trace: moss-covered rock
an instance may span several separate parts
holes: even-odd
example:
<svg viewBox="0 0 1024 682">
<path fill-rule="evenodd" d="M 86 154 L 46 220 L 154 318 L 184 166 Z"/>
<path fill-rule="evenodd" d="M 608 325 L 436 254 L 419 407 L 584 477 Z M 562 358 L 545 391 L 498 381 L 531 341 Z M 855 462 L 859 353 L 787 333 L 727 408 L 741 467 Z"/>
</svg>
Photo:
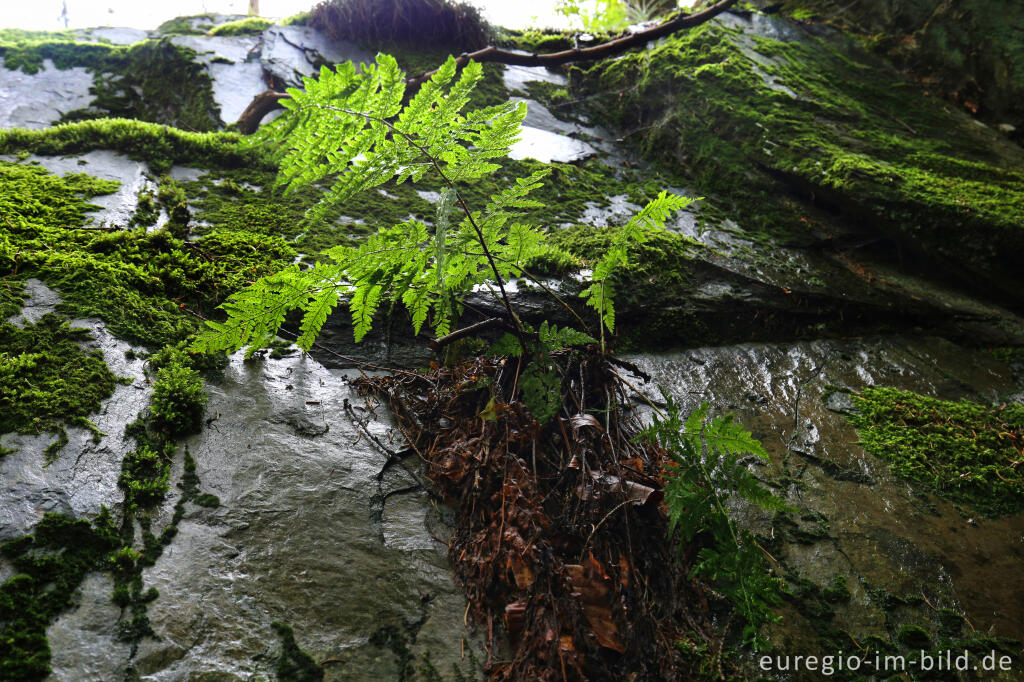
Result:
<svg viewBox="0 0 1024 682">
<path fill-rule="evenodd" d="M 707 210 L 736 219 L 747 229 L 794 241 L 835 232 L 835 223 L 844 221 L 865 232 L 879 234 L 963 277 L 999 289 L 1002 295 L 1020 298 L 1021 273 L 1017 257 L 1024 245 L 1024 151 L 946 105 L 923 95 L 918 87 L 838 33 L 817 37 L 787 20 L 755 14 L 747 19 L 731 16 L 671 37 L 653 48 L 575 72 L 576 89 L 590 97 L 595 117 L 626 131 L 648 157 L 687 174 L 710 199 Z M 827 222 L 816 218 L 812 208 L 832 213 Z"/>
<path fill-rule="evenodd" d="M 1019 140 L 1024 140 L 1024 16 L 1015 0 L 962 0 L 958 2 L 935 2 L 931 0 L 823 0 L 787 0 L 781 4 L 784 11 L 805 21 L 823 21 L 852 31 L 859 35 L 871 49 L 885 55 L 920 79 L 927 88 L 952 100 L 968 111 L 994 124 L 1009 124 L 1017 129 L 1010 132 Z"/>
<path fill-rule="evenodd" d="M 990 514 L 1011 513 L 1024 509 L 1024 458 L 1021 453 L 1024 442 L 1024 405 L 1013 403 L 997 406 L 987 406 L 965 400 L 950 402 L 888 388 L 869 388 L 854 397 L 856 411 L 849 418 L 857 426 L 861 444 L 869 452 L 888 461 L 894 472 L 909 479 L 921 482 L 953 500 L 970 504 Z"/>
<path fill-rule="evenodd" d="M 63 70 L 84 66 L 95 78 L 90 91 L 95 97 L 90 107 L 66 113 L 62 120 L 71 121 L 111 116 L 118 116 L 173 125 L 187 130 L 212 131 L 220 126 L 218 110 L 212 96 L 212 82 L 204 66 L 196 60 L 194 51 L 173 43 L 170 39 L 147 40 L 132 46 L 120 46 L 98 43 L 84 43 L 45 34 L 40 37 L 32 33 L 13 35 L 0 33 L 0 56 L 6 69 L 19 69 L 27 73 L 36 73 L 47 60 L 51 60 L 56 68 Z"/>
</svg>

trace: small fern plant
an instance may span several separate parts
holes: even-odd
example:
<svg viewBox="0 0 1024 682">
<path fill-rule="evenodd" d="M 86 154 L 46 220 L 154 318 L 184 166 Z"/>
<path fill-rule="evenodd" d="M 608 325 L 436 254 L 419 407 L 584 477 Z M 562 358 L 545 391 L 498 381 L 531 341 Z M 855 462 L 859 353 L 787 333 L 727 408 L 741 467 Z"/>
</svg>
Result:
<svg viewBox="0 0 1024 682">
<path fill-rule="evenodd" d="M 380 230 L 357 247 L 337 246 L 324 253 L 330 259 L 303 270 L 297 264 L 257 281 L 221 305 L 227 314 L 226 322 L 208 321 L 192 347 L 199 351 L 233 351 L 245 346 L 251 352 L 271 342 L 292 309 L 303 311 L 296 344 L 308 351 L 334 307 L 348 305 L 357 342 L 371 330 L 375 313 L 383 305 L 402 304 L 408 309 L 416 335 L 427 322 L 438 336 L 448 333 L 459 316 L 462 298 L 476 287 L 486 287 L 500 300 L 521 347 L 531 334 L 517 315 L 505 288 L 510 278 L 528 275 L 525 265 L 545 251 L 543 232 L 521 221 L 522 209 L 542 206 L 528 197 L 548 173 L 542 169 L 494 194 L 482 209 L 472 210 L 458 192 L 459 186 L 500 169 L 494 160 L 506 156 L 517 139 L 527 110 L 525 102 L 507 103 L 462 113 L 483 71 L 480 65 L 470 61 L 458 75 L 455 59 L 449 58 L 404 106 L 405 78 L 393 57 L 380 54 L 373 65 L 340 64 L 336 69 L 322 68 L 319 79 L 306 79 L 304 90 L 289 89 L 285 114 L 261 130 L 254 143 L 271 147 L 280 164 L 279 181 L 291 189 L 332 178 L 332 186 L 306 216 L 311 221 L 356 194 L 393 180 L 400 183 L 430 175 L 444 183 L 433 228 L 414 220 Z M 646 231 L 662 227 L 668 214 L 692 201 L 663 192 L 614 236 L 613 246 L 595 269 L 595 281 L 583 294 L 603 319 L 602 332 L 615 326 L 610 280 L 614 271 L 626 264 L 627 245 L 644 240 Z"/>
<path fill-rule="evenodd" d="M 699 533 L 709 533 L 713 541 L 699 552 L 691 574 L 711 581 L 745 619 L 743 639 L 756 650 L 765 649 L 766 643 L 760 633 L 761 625 L 779 620 L 770 608 L 780 602 L 781 582 L 766 571 L 764 552 L 750 533 L 737 528 L 726 508 L 727 499 L 732 494 L 764 510 L 789 511 L 784 501 L 762 485 L 743 462 L 749 455 L 767 461 L 769 456 L 759 441 L 730 415 L 708 418 L 709 404 L 704 402 L 683 421 L 679 405 L 663 390 L 666 406 L 664 415 L 655 415 L 640 437 L 656 443 L 666 450 L 671 460 L 664 476 L 665 503 L 668 509 L 670 529 L 684 547 Z"/>
</svg>

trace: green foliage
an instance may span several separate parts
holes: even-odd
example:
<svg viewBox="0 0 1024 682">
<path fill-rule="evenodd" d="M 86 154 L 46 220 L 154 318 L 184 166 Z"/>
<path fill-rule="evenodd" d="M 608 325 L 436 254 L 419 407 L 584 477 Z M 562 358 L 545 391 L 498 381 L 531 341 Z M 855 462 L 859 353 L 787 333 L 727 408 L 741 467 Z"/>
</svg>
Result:
<svg viewBox="0 0 1024 682">
<path fill-rule="evenodd" d="M 51 653 L 46 636 L 46 627 L 62 612 L 71 606 L 74 592 L 88 572 L 107 568 L 110 555 L 120 544 L 117 531 L 105 507 L 95 521 L 77 520 L 61 514 L 47 513 L 36 527 L 34 534 L 7 541 L 0 546 L 0 553 L 13 567 L 15 575 L 0 585 L 0 678 L 14 682 L 43 680 L 50 672 Z"/>
<path fill-rule="evenodd" d="M 199 429 L 202 416 L 207 400 L 202 380 L 197 372 L 189 367 L 176 363 L 172 363 L 158 371 L 156 380 L 153 385 L 153 395 L 151 401 L 151 415 L 156 427 L 164 431 L 171 436 L 187 435 Z"/>
<path fill-rule="evenodd" d="M 0 434 L 15 431 L 28 434 L 53 433 L 59 438 L 47 451 L 47 460 L 52 461 L 67 442 L 66 424 L 88 427 L 98 439 L 100 434 L 87 418 L 99 409 L 103 400 L 111 396 L 117 381 L 104 362 L 102 350 L 85 351 L 80 344 L 90 338 L 88 330 L 71 328 L 66 320 L 54 314 L 47 314 L 35 324 L 29 323 L 22 327 L 6 322 L 0 322 Z"/>
<path fill-rule="evenodd" d="M 441 46 L 455 53 L 470 52 L 490 44 L 487 27 L 480 16 L 479 10 L 470 3 L 447 0 L 325 0 L 314 6 L 306 24 L 324 32 L 334 40 L 355 42 L 371 49 L 382 50 L 386 43 L 398 43 L 416 47 Z"/>
<path fill-rule="evenodd" d="M 785 502 L 765 488 L 748 469 L 744 459 L 750 455 L 768 461 L 768 456 L 761 444 L 730 415 L 708 419 L 709 406 L 705 403 L 691 413 L 684 423 L 678 404 L 667 393 L 665 415 L 656 415 L 640 436 L 665 448 L 673 462 L 665 471 L 665 503 L 668 507 L 670 531 L 683 543 L 691 542 L 698 534 L 709 534 L 712 542 L 698 554 L 692 574 L 714 582 L 721 593 L 730 599 L 747 622 L 743 630 L 744 640 L 758 650 L 767 645 L 758 632 L 763 624 L 777 620 L 770 607 L 780 602 L 780 582 L 766 572 L 763 553 L 751 534 L 737 529 L 726 508 L 726 500 L 733 495 L 764 510 L 786 510 Z"/>
<path fill-rule="evenodd" d="M 861 444 L 868 452 L 889 462 L 890 469 L 900 476 L 926 484 L 948 499 L 969 504 L 990 515 L 1014 513 L 1024 509 L 1024 454 L 1024 406 L 1013 402 L 1003 406 L 988 406 L 965 400 L 950 402 L 890 388 L 869 388 L 854 396 L 855 412 L 847 416 L 857 428 Z"/>
<path fill-rule="evenodd" d="M 434 232 L 414 220 L 381 230 L 358 247 L 338 246 L 326 252 L 335 263 L 321 263 L 303 272 L 296 266 L 259 281 L 225 305 L 232 323 L 208 323 L 213 330 L 201 335 L 195 347 L 206 350 L 233 350 L 242 346 L 259 347 L 280 327 L 288 310 L 300 307 L 304 312 L 298 344 L 308 350 L 331 310 L 347 295 L 357 341 L 370 329 L 374 313 L 383 304 L 402 303 L 409 310 L 416 333 L 429 319 L 437 334 L 447 333 L 455 316 L 458 297 L 496 275 L 506 278 L 519 274 L 525 261 L 542 253 L 540 232 L 515 220 L 521 210 L 539 206 L 527 197 L 547 172 L 541 169 L 491 197 L 483 211 L 467 212 L 457 224 L 449 219 L 457 198 L 456 183 L 471 181 L 500 168 L 491 160 L 505 155 L 516 138 L 526 106 L 509 103 L 460 115 L 482 71 L 478 64 L 467 65 L 456 81 L 455 59 L 449 59 L 403 108 L 404 78 L 393 58 L 380 54 L 376 64 L 357 72 L 352 64 L 341 65 L 334 71 L 323 68 L 319 82 L 307 79 L 305 91 L 291 90 L 292 99 L 283 101 L 290 113 L 264 128 L 264 137 L 280 144 L 281 180 L 295 187 L 337 175 L 334 185 L 308 215 L 313 220 L 359 191 L 376 187 L 394 178 L 399 184 L 435 173 L 448 185 L 439 204 Z M 324 153 L 322 136 L 340 141 L 337 150 Z"/>
<path fill-rule="evenodd" d="M 556 11 L 566 17 L 578 21 L 579 26 L 586 31 L 596 33 L 615 33 L 625 29 L 629 23 L 627 3 L 623 0 L 594 0 L 590 2 L 583 0 L 557 0 Z"/>
</svg>

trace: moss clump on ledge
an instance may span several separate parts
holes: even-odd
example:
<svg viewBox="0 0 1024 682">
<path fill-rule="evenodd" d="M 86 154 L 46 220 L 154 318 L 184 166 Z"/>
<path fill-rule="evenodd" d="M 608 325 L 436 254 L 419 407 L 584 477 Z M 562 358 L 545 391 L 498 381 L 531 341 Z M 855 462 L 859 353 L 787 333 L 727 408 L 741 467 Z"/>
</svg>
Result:
<svg viewBox="0 0 1024 682">
<path fill-rule="evenodd" d="M 235 133 L 202 133 L 190 132 L 159 124 L 126 119 L 92 119 L 84 121 L 63 124 L 39 130 L 15 129 L 0 130 L 0 154 L 16 154 L 26 152 L 47 156 L 79 154 L 94 150 L 105 149 L 121 152 L 133 159 L 146 161 L 154 173 L 166 172 L 175 164 L 187 164 L 203 167 L 213 166 L 234 167 L 272 167 L 261 152 L 241 144 L 243 138 Z"/>
<path fill-rule="evenodd" d="M 926 484 L 941 495 L 957 502 L 967 503 L 990 516 L 1024 511 L 1024 405 L 987 406 L 965 400 L 948 402 L 890 388 L 869 388 L 854 396 L 855 412 L 848 415 L 849 420 L 857 427 L 861 445 L 870 453 L 889 462 L 891 470 L 900 476 Z"/>
<path fill-rule="evenodd" d="M 248 17 L 248 18 L 219 25 L 209 31 L 209 35 L 214 36 L 233 36 L 257 34 L 261 33 L 274 24 L 272 21 L 258 17 Z"/>
</svg>

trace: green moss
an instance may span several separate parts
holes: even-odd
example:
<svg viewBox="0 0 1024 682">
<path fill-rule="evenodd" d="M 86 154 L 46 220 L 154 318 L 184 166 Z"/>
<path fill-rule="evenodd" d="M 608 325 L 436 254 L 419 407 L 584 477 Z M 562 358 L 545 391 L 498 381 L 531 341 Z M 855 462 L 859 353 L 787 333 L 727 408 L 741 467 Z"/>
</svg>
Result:
<svg viewBox="0 0 1024 682">
<path fill-rule="evenodd" d="M 204 66 L 196 60 L 194 50 L 173 44 L 168 38 L 125 46 L 57 41 L 0 43 L 0 54 L 7 69 L 19 69 L 29 73 L 36 73 L 48 58 L 60 70 L 83 66 L 94 75 L 94 84 L 89 91 L 96 97 L 88 108 L 67 113 L 61 120 L 70 121 L 108 116 L 120 116 L 146 121 L 160 122 L 195 131 L 214 131 L 219 125 L 218 110 L 212 96 L 212 82 Z"/>
<path fill-rule="evenodd" d="M 162 500 L 169 489 L 170 460 L 165 451 L 155 451 L 145 444 L 141 444 L 125 457 L 122 464 L 122 471 L 118 481 L 119 486 L 124 490 L 126 504 L 132 508 L 152 505 Z"/>
<path fill-rule="evenodd" d="M 1018 296 L 1019 267 L 1014 255 L 1024 249 L 1024 153 L 937 102 L 852 45 L 837 39 L 836 44 L 807 35 L 792 43 L 744 35 L 713 22 L 673 36 L 653 48 L 573 72 L 578 93 L 589 97 L 595 118 L 624 130 L 647 157 L 686 173 L 710 199 L 705 210 L 710 217 L 737 219 L 746 230 L 778 238 L 809 237 L 808 228 L 825 229 L 815 208 L 793 196 L 847 215 L 852 221 L 875 224 L 886 236 L 971 273 Z"/>
<path fill-rule="evenodd" d="M 310 16 L 310 12 L 301 12 L 283 19 L 278 23 L 283 26 L 294 25 L 304 26 L 308 24 Z"/>
<path fill-rule="evenodd" d="M 51 654 L 45 629 L 62 612 L 71 606 L 73 593 L 89 571 L 100 570 L 108 565 L 108 557 L 119 545 L 117 532 L 105 508 L 93 523 L 58 514 L 46 514 L 36 527 L 34 534 L 0 544 L 0 551 L 17 573 L 0 586 L 0 678 L 14 682 L 42 680 L 49 675 Z"/>
<path fill-rule="evenodd" d="M 159 370 L 153 386 L 153 394 L 151 402 L 151 415 L 155 425 L 173 437 L 189 434 L 198 430 L 207 399 L 201 378 L 197 372 L 188 367 L 178 364 L 172 364 Z"/>
<path fill-rule="evenodd" d="M 0 319 L 7 319 L 17 314 L 21 310 L 25 296 L 23 284 L 18 280 L 0 277 Z M 0 271 L 5 271 L 13 269 L 15 253 L 6 235 L 0 234 Z M 4 250 L 5 245 L 9 248 Z"/>
<path fill-rule="evenodd" d="M 939 6 L 928 0 L 914 0 L 880 3 L 874 0 L 813 0 L 786 0 L 781 9 L 798 19 L 823 21 L 856 35 L 875 52 L 886 56 L 902 68 L 909 70 L 931 90 L 939 93 L 986 120 L 998 123 L 1010 122 L 1019 126 L 1024 120 L 1024 68 L 1024 21 L 1012 0 L 964 0 Z"/>
<path fill-rule="evenodd" d="M 531 53 L 542 54 L 567 50 L 574 48 L 574 33 L 551 30 L 506 30 L 499 38 L 499 42 L 503 45 Z"/>
<path fill-rule="evenodd" d="M 850 599 L 850 593 L 845 576 L 839 575 L 834 578 L 822 591 L 822 595 L 825 600 L 832 604 L 839 604 L 848 602 Z"/>
<path fill-rule="evenodd" d="M 278 678 L 281 682 L 318 682 L 324 679 L 324 669 L 311 656 L 300 648 L 295 640 L 293 628 L 285 623 L 275 622 L 270 625 L 281 639 L 281 652 L 276 663 L 276 671 Z"/>
<path fill-rule="evenodd" d="M 294 258 L 295 252 L 279 237 L 236 231 L 224 231 L 187 242 L 174 238 L 166 230 L 147 233 L 140 230 L 113 232 L 78 231 L 73 228 L 86 222 L 85 212 L 91 207 L 85 198 L 114 190 L 117 184 L 80 175 L 57 177 L 40 168 L 18 164 L 0 163 L 0 205 L 9 221 L 10 229 L 0 228 L 17 253 L 16 264 L 20 277 L 35 275 L 58 290 L 64 298 L 58 310 L 75 317 L 100 317 L 118 337 L 159 347 L 183 339 L 195 329 L 196 321 L 186 310 L 211 311 L 226 296 L 259 276 L 278 270 Z"/>
<path fill-rule="evenodd" d="M 198 133 L 184 131 L 162 125 L 126 119 L 97 119 L 59 125 L 39 130 L 12 129 L 0 130 L 0 153 L 14 154 L 27 152 L 47 156 L 79 154 L 98 149 L 107 149 L 123 153 L 132 159 L 146 161 L 153 173 L 165 173 L 174 164 L 186 164 L 202 167 L 234 167 L 249 166 L 272 167 L 260 151 L 241 145 L 242 139 L 237 133 Z"/>
<path fill-rule="evenodd" d="M 967 401 L 948 402 L 890 388 L 868 388 L 854 398 L 857 412 L 848 416 L 857 428 L 861 444 L 870 453 L 888 461 L 892 471 L 903 477 L 926 484 L 941 495 L 955 501 L 969 504 L 988 514 L 994 515 L 1018 512 L 1024 509 L 1024 467 L 1019 466 L 1024 435 L 1024 406 L 1017 404 L 993 407 Z"/>
<path fill-rule="evenodd" d="M 931 639 L 927 631 L 919 626 L 913 625 L 904 625 L 898 630 L 896 638 L 899 643 L 911 649 L 929 649 L 931 645 Z"/>
<path fill-rule="evenodd" d="M 249 17 L 240 20 L 219 25 L 209 31 L 209 35 L 214 36 L 234 36 L 255 34 L 259 34 L 274 24 L 272 21 L 258 17 Z"/>
<path fill-rule="evenodd" d="M 157 32 L 164 35 L 201 35 L 212 29 L 217 18 L 214 14 L 207 13 L 203 14 L 178 17 L 168 20 L 156 28 Z"/>
<path fill-rule="evenodd" d="M 34 434 L 49 432 L 58 436 L 57 444 L 47 451 L 47 461 L 53 460 L 67 440 L 65 425 L 91 426 L 95 437 L 98 433 L 88 420 L 89 415 L 99 410 L 103 400 L 111 396 L 117 380 L 109 370 L 99 350 L 86 352 L 80 344 L 90 338 L 87 330 L 71 328 L 66 321 L 53 314 L 47 314 L 37 324 L 26 324 L 23 329 L 7 322 L 0 323 L 0 433 L 15 432 Z"/>
</svg>

